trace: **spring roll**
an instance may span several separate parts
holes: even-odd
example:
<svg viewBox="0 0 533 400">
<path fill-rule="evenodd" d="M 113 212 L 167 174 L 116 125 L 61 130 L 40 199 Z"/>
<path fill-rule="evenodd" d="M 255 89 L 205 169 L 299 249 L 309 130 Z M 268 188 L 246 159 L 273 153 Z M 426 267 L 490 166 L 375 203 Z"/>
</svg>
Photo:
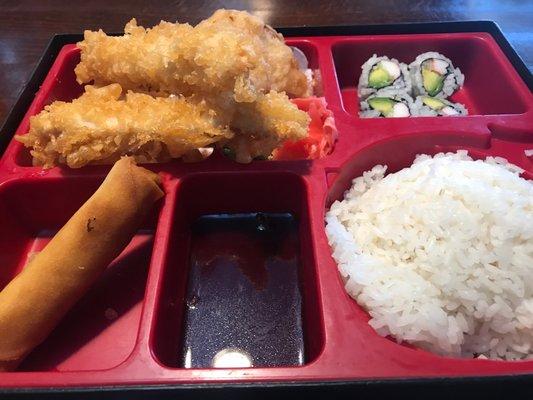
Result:
<svg viewBox="0 0 533 400">
<path fill-rule="evenodd" d="M 159 179 L 156 174 L 136 165 L 131 158 L 123 158 L 117 161 L 100 187 L 60 230 L 43 250 L 34 257 L 19 275 L 14 278 L 0 293 L 0 371 L 14 370 L 28 353 L 45 339 L 71 307 L 81 298 L 113 259 L 117 257 L 130 241 L 156 201 L 164 195 L 159 185 Z"/>
</svg>

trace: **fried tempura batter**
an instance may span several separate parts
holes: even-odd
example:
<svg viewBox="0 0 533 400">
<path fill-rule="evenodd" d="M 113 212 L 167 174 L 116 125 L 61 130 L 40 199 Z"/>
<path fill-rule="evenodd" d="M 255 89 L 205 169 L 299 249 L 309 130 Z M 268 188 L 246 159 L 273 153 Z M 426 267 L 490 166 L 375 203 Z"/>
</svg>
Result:
<svg viewBox="0 0 533 400">
<path fill-rule="evenodd" d="M 26 146 L 30 147 L 34 165 L 49 168 L 57 164 L 66 164 L 73 169 L 89 164 L 111 164 L 123 155 L 132 155 L 138 162 L 158 162 L 182 156 L 196 149 L 207 146 L 222 139 L 229 139 L 234 135 L 223 123 L 220 115 L 203 102 L 192 102 L 180 97 L 155 98 L 146 94 L 129 92 L 121 100 L 122 88 L 117 83 L 100 88 L 87 86 L 84 95 L 70 103 L 57 101 L 47 107 L 39 114 L 31 118 L 29 134 L 15 137 Z"/>
<path fill-rule="evenodd" d="M 77 44 L 81 49 L 81 62 L 76 68 L 77 79 L 81 83 L 94 82 L 97 86 L 117 82 L 125 89 L 188 95 L 194 94 L 214 97 L 229 91 L 236 102 L 251 102 L 256 100 L 258 94 L 272 91 L 285 91 L 289 96 L 300 97 L 308 94 L 308 82 L 304 73 L 300 70 L 290 48 L 286 46 L 281 35 L 257 18 L 245 12 L 230 10 L 219 10 L 193 28 L 187 24 L 163 22 L 149 30 L 138 26 L 134 18 L 125 26 L 125 35 L 121 37 L 111 37 L 102 32 L 85 31 L 83 41 Z"/>
<path fill-rule="evenodd" d="M 246 12 L 219 10 L 211 17 L 195 26 L 163 22 L 151 29 L 139 28 L 134 20 L 127 24 L 123 37 L 110 37 L 101 31 L 85 31 L 85 40 L 77 44 L 81 49 L 81 61 L 76 68 L 78 83 L 94 83 L 81 98 L 70 103 L 56 102 L 32 119 L 29 134 L 17 138 L 28 147 L 33 147 L 34 164 L 49 167 L 61 162 L 75 168 L 90 163 L 112 163 L 122 155 L 132 155 L 140 162 L 154 162 L 184 156 L 188 162 L 207 157 L 209 152 L 196 150 L 219 141 L 221 147 L 226 147 L 238 162 L 248 162 L 257 157 L 266 158 L 285 140 L 296 141 L 306 136 L 310 118 L 293 104 L 286 95 L 299 96 L 309 94 L 309 82 L 297 63 L 290 48 L 284 44 L 283 37 L 261 21 Z M 119 100 L 122 89 L 129 90 L 125 100 Z"/>
<path fill-rule="evenodd" d="M 229 10 L 220 10 L 194 27 L 185 24 L 162 22 L 149 30 L 139 27 L 134 19 L 126 25 L 124 37 L 110 37 L 100 30 L 96 32 L 86 31 L 83 41 L 77 44 L 81 49 L 81 62 L 76 68 L 78 83 L 94 82 L 98 86 L 116 81 L 126 89 L 152 93 L 158 95 L 179 94 L 205 100 L 225 117 L 227 124 L 238 134 L 235 140 L 226 144 L 235 152 L 235 159 L 240 162 L 247 162 L 256 157 L 268 157 L 274 148 L 286 139 L 297 140 L 306 136 L 309 118 L 290 102 L 287 96 L 276 92 L 285 92 L 291 96 L 304 96 L 310 94 L 309 82 L 304 73 L 300 70 L 291 50 L 284 42 L 282 36 L 259 19 L 245 12 Z"/>
<path fill-rule="evenodd" d="M 232 140 L 219 142 L 219 145 L 229 148 L 237 161 L 243 163 L 249 162 L 255 158 L 267 159 L 275 149 L 287 140 L 295 141 L 307 137 L 307 131 L 310 119 L 307 113 L 299 110 L 297 106 L 290 102 L 285 94 L 272 91 L 265 95 L 260 95 L 255 103 L 243 103 L 238 106 L 232 122 L 232 128 L 237 133 Z"/>
</svg>

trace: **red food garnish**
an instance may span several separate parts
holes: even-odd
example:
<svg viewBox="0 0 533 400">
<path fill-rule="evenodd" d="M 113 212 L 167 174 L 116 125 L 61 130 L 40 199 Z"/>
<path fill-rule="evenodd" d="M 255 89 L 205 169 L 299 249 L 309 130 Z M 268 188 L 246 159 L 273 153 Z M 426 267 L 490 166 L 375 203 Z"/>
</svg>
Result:
<svg viewBox="0 0 533 400">
<path fill-rule="evenodd" d="M 338 134 L 333 116 L 333 112 L 327 109 L 327 104 L 324 97 L 310 97 L 308 98 L 296 98 L 291 100 L 299 109 L 308 113 L 311 119 L 307 137 L 298 141 L 287 141 L 273 153 L 273 159 L 278 160 L 316 159 L 332 153 Z"/>
</svg>

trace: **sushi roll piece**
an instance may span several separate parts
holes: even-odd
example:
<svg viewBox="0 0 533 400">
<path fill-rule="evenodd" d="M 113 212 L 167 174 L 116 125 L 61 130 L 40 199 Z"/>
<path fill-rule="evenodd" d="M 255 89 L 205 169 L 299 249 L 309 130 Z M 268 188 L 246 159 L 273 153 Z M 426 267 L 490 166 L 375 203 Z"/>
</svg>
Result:
<svg viewBox="0 0 533 400">
<path fill-rule="evenodd" d="M 416 98 L 414 106 L 417 116 L 463 116 L 468 115 L 468 111 L 463 104 L 457 103 L 453 103 L 445 99 L 428 96 L 420 96 Z"/>
<path fill-rule="evenodd" d="M 428 52 L 419 55 L 409 66 L 413 87 L 413 92 L 415 96 L 422 95 L 434 97 L 444 98 L 448 97 L 464 84 L 464 77 L 459 68 L 455 68 L 451 60 L 436 52 Z"/>
<path fill-rule="evenodd" d="M 379 57 L 375 54 L 361 66 L 362 72 L 359 80 L 358 89 L 359 100 L 363 100 L 380 90 L 386 88 L 397 90 L 401 90 L 407 93 L 411 93 L 412 84 L 407 65 L 395 59 L 390 59 L 386 56 Z"/>
<path fill-rule="evenodd" d="M 414 103 L 412 97 L 403 91 L 388 89 L 383 89 L 373 94 L 360 103 L 360 111 L 359 116 L 362 118 L 372 118 L 383 117 L 388 118 L 409 117 L 415 115 Z"/>
</svg>

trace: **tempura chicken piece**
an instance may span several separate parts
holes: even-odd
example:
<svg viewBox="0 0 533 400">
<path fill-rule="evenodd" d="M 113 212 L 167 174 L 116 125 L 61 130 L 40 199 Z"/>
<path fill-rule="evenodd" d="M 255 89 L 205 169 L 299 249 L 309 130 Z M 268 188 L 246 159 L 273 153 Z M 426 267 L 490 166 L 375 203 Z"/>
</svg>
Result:
<svg viewBox="0 0 533 400">
<path fill-rule="evenodd" d="M 117 82 L 125 89 L 172 94 L 197 95 L 216 97 L 227 92 L 231 93 L 235 102 L 254 102 L 259 94 L 274 91 L 285 91 L 290 97 L 301 97 L 308 94 L 309 84 L 305 74 L 299 70 L 298 64 L 290 48 L 285 45 L 282 35 L 255 17 L 243 11 L 219 10 L 193 28 L 187 24 L 163 22 L 149 30 L 138 26 L 134 18 L 125 26 L 125 35 L 120 37 L 107 36 L 102 30 L 97 32 L 85 31 L 83 41 L 77 44 L 81 50 L 81 61 L 75 70 L 79 84 L 93 81 L 97 86 Z"/>
<path fill-rule="evenodd" d="M 57 101 L 47 107 L 40 113 L 30 119 L 30 129 L 28 134 L 17 136 L 17 140 L 30 147 L 34 165 L 50 168 L 58 164 L 66 164 L 73 169 L 89 164 L 111 164 L 124 155 L 131 155 L 139 162 L 159 162 L 183 156 L 221 140 L 230 138 L 234 135 L 223 123 L 220 115 L 202 101 L 193 103 L 181 97 L 153 97 L 146 94 L 129 92 L 122 96 L 122 88 L 118 83 L 99 88 L 87 86 L 83 95 L 69 103 Z"/>
<path fill-rule="evenodd" d="M 146 29 L 137 26 L 136 20 L 132 19 L 125 27 L 125 36 L 108 36 L 101 30 L 96 32 L 87 30 L 84 33 L 84 40 L 78 43 L 81 53 L 81 62 L 74 68 L 79 84 L 92 82 L 97 85 L 101 86 L 113 83 L 119 83 L 124 90 L 133 90 L 147 92 L 154 92 L 181 93 L 190 94 L 189 86 L 175 76 L 177 72 L 173 48 L 178 40 L 189 33 L 193 28 L 188 24 L 169 23 L 164 21 L 150 29 Z"/>
<path fill-rule="evenodd" d="M 256 158 L 265 159 L 269 158 L 273 151 L 284 142 L 288 140 L 295 141 L 302 139 L 307 136 L 310 119 L 307 113 L 300 111 L 296 105 L 289 101 L 285 94 L 272 91 L 268 94 L 259 96 L 255 103 L 242 103 L 236 109 L 231 126 L 236 133 L 232 139 L 220 141 L 217 145 L 226 149 L 237 162 L 247 163 Z"/>
<path fill-rule="evenodd" d="M 291 96 L 303 96 L 309 94 L 312 84 L 300 69 L 291 49 L 285 44 L 282 36 L 259 19 L 245 12 L 220 10 L 196 26 L 163 22 L 151 29 L 139 27 L 134 19 L 126 25 L 124 37 L 110 37 L 100 30 L 96 32 L 86 31 L 84 40 L 77 45 L 81 48 L 81 61 L 76 68 L 78 83 L 92 82 L 96 85 L 103 85 L 115 82 L 121 84 L 123 88 L 163 96 L 171 94 L 180 94 L 194 99 L 193 101 L 205 100 L 219 115 L 223 115 L 227 124 L 239 137 L 227 145 L 235 151 L 235 159 L 240 162 L 247 162 L 256 157 L 268 157 L 274 148 L 287 139 L 298 140 L 306 135 L 309 119 L 304 112 L 298 110 L 283 92 Z"/>
</svg>

